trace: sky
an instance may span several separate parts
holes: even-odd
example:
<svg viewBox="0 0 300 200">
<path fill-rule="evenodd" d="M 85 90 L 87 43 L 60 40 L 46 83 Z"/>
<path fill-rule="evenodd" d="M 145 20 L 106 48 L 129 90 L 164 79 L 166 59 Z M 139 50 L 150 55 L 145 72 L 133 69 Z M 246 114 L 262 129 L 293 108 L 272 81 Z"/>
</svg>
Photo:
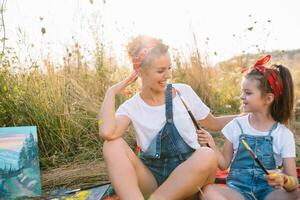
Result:
<svg viewBox="0 0 300 200">
<path fill-rule="evenodd" d="M 32 133 L 35 140 L 37 141 L 37 130 L 35 126 L 27 126 L 23 127 L 22 126 L 18 127 L 4 127 L 0 128 L 0 149 L 7 149 L 19 152 L 21 149 L 23 145 L 24 140 L 28 137 L 30 133 Z"/>
<path fill-rule="evenodd" d="M 1 136 L 1 133 L 0 136 L 0 149 L 7 149 L 12 150 L 18 152 L 19 152 L 23 145 L 25 138 L 26 140 L 26 135 L 24 134 L 11 135 L 4 137 Z"/>
<path fill-rule="evenodd" d="M 225 0 L 111 0 L 7 0 L 4 16 L 8 40 L 6 44 L 18 50 L 18 56 L 28 59 L 28 54 L 34 58 L 41 58 L 49 55 L 61 62 L 67 48 L 77 42 L 86 53 L 86 59 L 92 58 L 91 52 L 95 47 L 95 41 L 100 38 L 117 58 L 120 63 L 127 63 L 127 56 L 125 46 L 131 37 L 140 34 L 151 35 L 160 38 L 172 48 L 188 54 L 197 47 L 205 59 L 213 64 L 219 61 L 244 53 L 257 53 L 259 49 L 268 50 L 284 50 L 300 48 L 300 14 L 299 10 L 300 6 L 300 0 Z M 45 34 L 40 33 L 43 26 L 46 30 Z"/>
</svg>

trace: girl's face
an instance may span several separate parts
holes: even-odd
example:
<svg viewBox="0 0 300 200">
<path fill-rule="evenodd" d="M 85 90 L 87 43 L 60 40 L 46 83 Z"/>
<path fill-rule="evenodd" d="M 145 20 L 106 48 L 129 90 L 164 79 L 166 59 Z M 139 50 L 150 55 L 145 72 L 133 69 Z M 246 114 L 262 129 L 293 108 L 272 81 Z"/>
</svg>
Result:
<svg viewBox="0 0 300 200">
<path fill-rule="evenodd" d="M 145 87 L 149 88 L 153 91 L 158 92 L 164 92 L 166 87 L 167 82 L 172 76 L 172 71 L 171 60 L 169 54 L 165 54 L 157 58 L 148 66 L 142 69 L 140 74 L 142 81 L 143 87 Z"/>
<path fill-rule="evenodd" d="M 242 110 L 245 112 L 253 112 L 253 113 L 257 112 L 261 112 L 268 108 L 270 102 L 268 96 L 269 95 L 262 95 L 262 93 L 260 89 L 258 88 L 259 84 L 259 81 L 254 79 L 249 78 L 245 79 L 245 77 L 242 82 L 242 93 L 240 97 L 242 101 Z"/>
</svg>

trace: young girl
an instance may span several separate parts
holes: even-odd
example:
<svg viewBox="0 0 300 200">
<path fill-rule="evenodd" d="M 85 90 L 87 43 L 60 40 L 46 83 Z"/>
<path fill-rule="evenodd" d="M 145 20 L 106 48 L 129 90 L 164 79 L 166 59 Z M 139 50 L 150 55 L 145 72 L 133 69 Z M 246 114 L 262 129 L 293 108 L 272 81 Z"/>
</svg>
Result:
<svg viewBox="0 0 300 200">
<path fill-rule="evenodd" d="M 225 187 L 216 185 L 210 185 L 204 188 L 204 195 L 205 199 L 218 200 L 228 199 L 232 200 L 239 199 L 244 199 L 249 200 L 256 199 L 260 200 L 267 199 L 295 199 L 300 198 L 296 169 L 295 158 L 295 143 L 292 132 L 285 126 L 292 114 L 294 97 L 292 77 L 288 69 L 281 65 L 274 65 L 272 69 L 263 67 L 270 59 L 269 55 L 256 62 L 256 64 L 247 73 L 242 82 L 242 91 L 241 98 L 243 111 L 249 114 L 237 118 L 233 120 L 224 127 L 222 131 L 226 138 L 222 152 L 217 149 L 212 137 L 207 131 L 198 131 L 198 140 L 200 143 L 208 143 L 217 152 L 218 165 L 220 169 L 224 170 L 231 166 Z M 263 171 L 251 156 L 242 143 L 242 138 L 246 141 L 266 168 L 271 174 L 266 176 Z M 283 167 L 282 172 L 275 171 L 279 165 Z"/>
<path fill-rule="evenodd" d="M 100 128 L 100 134 L 106 141 L 103 147 L 103 154 L 107 166 L 108 174 L 114 188 L 121 199 L 143 200 L 145 196 L 152 200 L 162 200 L 184 199 L 194 196 L 203 186 L 214 182 L 217 165 L 217 161 L 214 151 L 206 147 L 200 148 L 197 139 L 197 135 L 193 123 L 188 114 L 176 91 L 180 92 L 185 98 L 196 119 L 203 126 L 213 130 L 220 130 L 234 117 L 215 117 L 210 113 L 209 109 L 189 86 L 184 84 L 166 84 L 172 78 L 172 66 L 168 48 L 162 41 L 151 37 L 140 36 L 133 39 L 128 46 L 129 55 L 133 62 L 134 72 L 126 79 L 109 88 L 103 101 L 100 113 L 102 124 Z M 137 77 L 141 78 L 142 84 L 141 91 L 122 104 L 115 113 L 115 96 L 121 93 L 129 85 L 135 81 Z M 141 156 L 137 157 L 122 138 L 131 123 L 134 127 L 138 144 L 141 149 Z"/>
</svg>

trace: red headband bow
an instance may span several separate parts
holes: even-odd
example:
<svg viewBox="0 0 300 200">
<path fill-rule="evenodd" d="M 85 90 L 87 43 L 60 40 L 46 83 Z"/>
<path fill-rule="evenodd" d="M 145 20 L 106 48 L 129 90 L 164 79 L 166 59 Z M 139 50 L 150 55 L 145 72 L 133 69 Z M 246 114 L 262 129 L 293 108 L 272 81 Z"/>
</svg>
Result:
<svg viewBox="0 0 300 200">
<path fill-rule="evenodd" d="M 136 55 L 132 60 L 134 69 L 136 71 L 138 71 L 142 64 L 144 60 L 153 48 L 156 47 L 159 42 L 160 41 L 156 39 L 152 39 L 149 43 L 142 47 Z"/>
<path fill-rule="evenodd" d="M 272 69 L 268 68 L 268 70 L 266 69 L 264 65 L 271 59 L 271 55 L 268 55 L 257 61 L 253 67 L 255 69 L 260 72 L 263 76 L 265 76 L 274 94 L 276 100 L 277 100 L 282 93 L 283 89 L 283 84 L 280 75 L 276 69 Z M 268 73 L 265 72 L 269 71 L 268 72 Z"/>
</svg>

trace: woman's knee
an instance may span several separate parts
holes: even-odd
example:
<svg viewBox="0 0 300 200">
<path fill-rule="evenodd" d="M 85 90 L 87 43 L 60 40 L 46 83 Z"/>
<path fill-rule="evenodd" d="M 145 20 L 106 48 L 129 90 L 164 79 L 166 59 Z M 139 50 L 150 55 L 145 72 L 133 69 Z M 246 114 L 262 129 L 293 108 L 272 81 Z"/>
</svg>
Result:
<svg viewBox="0 0 300 200">
<path fill-rule="evenodd" d="M 217 167 L 217 158 L 215 152 L 210 148 L 204 147 L 196 150 L 196 153 L 195 151 L 197 161 L 203 165 L 203 167 L 213 168 L 213 169 Z"/>
<path fill-rule="evenodd" d="M 202 176 L 203 174 L 204 173 L 208 175 L 208 176 L 215 175 L 215 174 L 217 167 L 217 159 L 215 154 L 213 150 L 208 148 L 200 148 L 195 151 L 190 159 L 187 164 L 189 166 L 189 170 L 193 172 Z"/>
<path fill-rule="evenodd" d="M 125 149 L 124 140 L 120 138 L 118 139 L 108 141 L 104 141 L 102 149 L 104 159 L 108 159 L 106 158 L 110 157 L 117 152 L 125 152 L 125 151 L 124 147 Z"/>
<path fill-rule="evenodd" d="M 204 194 L 214 192 L 215 190 L 215 188 L 213 184 L 209 184 L 205 186 L 202 188 L 202 191 Z"/>
</svg>

